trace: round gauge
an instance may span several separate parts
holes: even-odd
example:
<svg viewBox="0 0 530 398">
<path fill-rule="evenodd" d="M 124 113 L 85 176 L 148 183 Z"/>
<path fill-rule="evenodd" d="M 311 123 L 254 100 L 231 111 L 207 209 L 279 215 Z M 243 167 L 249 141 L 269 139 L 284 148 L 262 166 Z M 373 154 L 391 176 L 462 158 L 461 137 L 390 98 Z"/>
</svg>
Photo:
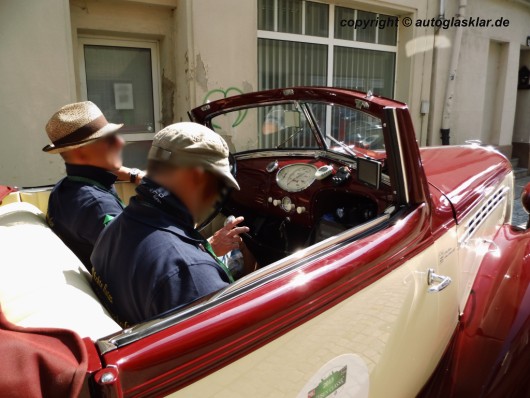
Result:
<svg viewBox="0 0 530 398">
<path fill-rule="evenodd" d="M 289 212 L 294 206 L 292 203 L 290 198 L 286 196 L 282 199 L 281 203 L 281 207 L 284 211 Z"/>
<path fill-rule="evenodd" d="M 300 164 L 293 164 L 285 166 L 278 171 L 276 177 L 276 181 L 279 187 L 288 192 L 299 192 L 309 187 L 315 181 L 315 173 L 317 169 L 314 165 L 298 163 Z"/>
</svg>

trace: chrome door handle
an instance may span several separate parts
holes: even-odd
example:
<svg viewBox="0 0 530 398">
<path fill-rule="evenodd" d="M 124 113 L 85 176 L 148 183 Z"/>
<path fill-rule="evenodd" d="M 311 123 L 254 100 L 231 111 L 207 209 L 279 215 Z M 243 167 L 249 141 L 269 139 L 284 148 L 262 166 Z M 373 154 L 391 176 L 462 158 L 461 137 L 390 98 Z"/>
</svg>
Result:
<svg viewBox="0 0 530 398">
<path fill-rule="evenodd" d="M 434 272 L 434 269 L 430 268 L 427 275 L 427 282 L 430 287 L 428 288 L 428 292 L 438 292 L 446 288 L 453 280 L 448 276 L 439 275 Z M 432 284 L 436 282 L 438 284 Z"/>
</svg>

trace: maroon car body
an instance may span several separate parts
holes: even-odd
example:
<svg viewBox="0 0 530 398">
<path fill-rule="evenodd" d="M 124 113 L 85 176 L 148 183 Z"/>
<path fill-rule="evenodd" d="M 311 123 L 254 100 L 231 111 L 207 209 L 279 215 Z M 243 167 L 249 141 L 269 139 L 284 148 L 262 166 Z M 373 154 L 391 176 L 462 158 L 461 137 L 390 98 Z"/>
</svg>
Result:
<svg viewBox="0 0 530 398">
<path fill-rule="evenodd" d="M 226 138 L 235 156 L 241 192 L 234 192 L 221 211 L 225 214 L 244 214 L 252 232 L 244 239 L 263 267 L 225 289 L 192 305 L 95 341 L 85 337 L 89 363 L 83 396 L 219 396 L 311 396 L 327 389 L 338 396 L 359 397 L 516 397 L 529 395 L 530 383 L 526 373 L 530 364 L 529 338 L 530 314 L 530 233 L 510 225 L 514 175 L 506 158 L 492 149 L 470 146 L 419 149 L 407 105 L 356 91 L 331 88 L 298 87 L 239 95 L 206 104 L 189 112 L 191 120 L 210 126 Z M 283 136 L 267 136 L 261 123 L 279 106 L 284 123 L 293 125 Z M 369 130 L 370 142 L 382 142 L 374 147 L 359 146 L 359 135 Z M 242 127 L 252 143 L 245 147 L 232 133 Z M 354 135 L 342 128 L 344 120 L 355 120 Z M 345 376 L 331 388 L 324 383 L 339 375 Z M 299 171 L 287 174 L 293 164 Z"/>
</svg>

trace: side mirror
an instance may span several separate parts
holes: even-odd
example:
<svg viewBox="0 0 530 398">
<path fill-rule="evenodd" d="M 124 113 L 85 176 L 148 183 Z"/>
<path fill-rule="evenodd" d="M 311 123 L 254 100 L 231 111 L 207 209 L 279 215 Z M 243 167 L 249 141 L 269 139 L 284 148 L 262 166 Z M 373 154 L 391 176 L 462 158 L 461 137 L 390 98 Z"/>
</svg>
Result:
<svg viewBox="0 0 530 398">
<path fill-rule="evenodd" d="M 530 183 L 528 183 L 523 189 L 522 193 L 521 194 L 521 202 L 524 210 L 529 214 L 530 214 Z M 530 228 L 530 217 L 529 220 L 527 224 L 527 229 Z"/>
</svg>

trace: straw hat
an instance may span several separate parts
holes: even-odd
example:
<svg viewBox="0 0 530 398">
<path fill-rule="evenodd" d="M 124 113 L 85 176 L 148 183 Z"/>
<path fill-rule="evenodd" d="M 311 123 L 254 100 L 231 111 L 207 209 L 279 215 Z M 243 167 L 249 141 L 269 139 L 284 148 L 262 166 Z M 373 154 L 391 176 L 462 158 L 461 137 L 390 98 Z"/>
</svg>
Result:
<svg viewBox="0 0 530 398">
<path fill-rule="evenodd" d="M 85 101 L 66 105 L 57 111 L 48 122 L 46 126 L 46 131 L 48 136 L 52 143 L 44 147 L 43 151 L 49 153 L 58 153 L 73 149 L 87 144 L 97 139 L 114 133 L 124 125 L 109 123 L 98 107 L 90 101 Z"/>
<path fill-rule="evenodd" d="M 154 136 L 150 150 L 148 154 L 148 159 L 178 166 L 201 166 L 222 178 L 227 186 L 239 190 L 240 188 L 237 182 L 230 171 L 230 167 L 228 158 L 229 154 L 229 149 L 224 139 L 214 131 L 203 125 L 192 122 L 180 122 L 168 126 L 161 130 Z"/>
</svg>

